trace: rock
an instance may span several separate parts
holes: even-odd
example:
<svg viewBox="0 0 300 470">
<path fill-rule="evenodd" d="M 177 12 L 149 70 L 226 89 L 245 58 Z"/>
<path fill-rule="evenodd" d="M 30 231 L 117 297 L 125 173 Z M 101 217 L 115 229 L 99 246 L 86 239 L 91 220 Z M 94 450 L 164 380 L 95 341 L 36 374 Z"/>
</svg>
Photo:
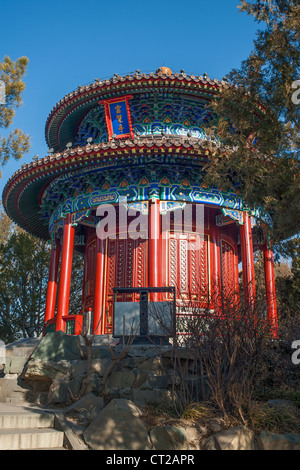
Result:
<svg viewBox="0 0 300 470">
<path fill-rule="evenodd" d="M 279 434 L 271 433 L 266 431 L 262 431 L 256 439 L 258 448 L 260 450 L 300 450 L 300 434 L 293 434 L 289 433 Z"/>
<path fill-rule="evenodd" d="M 139 388 L 143 386 L 143 385 L 146 381 L 148 376 L 147 372 L 142 370 L 142 371 L 135 369 L 134 368 L 135 380 L 135 381 L 133 385 L 134 388 Z"/>
<path fill-rule="evenodd" d="M 199 424 L 200 423 L 192 423 L 187 421 L 187 422 L 181 424 L 180 429 L 183 429 L 190 448 L 190 450 L 200 450 L 200 441 L 205 434 L 207 433 L 207 429 Z"/>
<path fill-rule="evenodd" d="M 121 390 L 128 387 L 132 388 L 135 382 L 136 376 L 133 370 L 125 370 L 123 371 L 113 371 L 110 376 L 107 383 L 107 387 L 110 388 L 116 388 L 120 390 Z"/>
<path fill-rule="evenodd" d="M 74 361 L 71 366 L 70 375 L 73 379 L 86 375 L 87 369 L 87 365 L 88 361 L 86 360 L 76 360 L 78 361 Z"/>
<path fill-rule="evenodd" d="M 128 356 L 121 360 L 120 365 L 123 369 L 134 369 L 139 364 L 140 358 L 136 359 L 135 357 L 130 357 Z"/>
<path fill-rule="evenodd" d="M 146 359 L 151 357 L 158 356 L 158 350 L 156 346 L 148 344 L 148 345 L 143 344 L 145 345 L 132 345 L 132 346 L 128 354 L 129 357 L 139 358 L 142 359 Z M 123 348 L 123 347 L 120 343 L 116 348 L 116 352 L 120 352 Z"/>
<path fill-rule="evenodd" d="M 253 431 L 249 429 L 245 426 L 238 426 L 217 433 L 210 437 L 207 441 L 203 443 L 203 448 L 207 450 L 255 450 L 255 435 Z M 210 449 L 207 448 L 210 447 Z"/>
<path fill-rule="evenodd" d="M 76 336 L 67 335 L 61 331 L 55 331 L 47 334 L 41 341 L 33 353 L 32 356 L 34 359 L 46 362 L 58 362 L 62 360 L 69 361 L 77 360 L 81 358 L 81 353 L 80 338 Z"/>
<path fill-rule="evenodd" d="M 220 432 L 222 428 L 221 427 L 220 423 L 215 419 L 213 419 L 209 421 L 209 427 L 210 431 L 214 434 Z"/>
<path fill-rule="evenodd" d="M 7 357 L 5 366 L 4 371 L 5 374 L 16 374 L 20 375 L 23 371 L 25 365 L 28 359 L 27 357 L 11 356 L 13 357 Z"/>
<path fill-rule="evenodd" d="M 5 366 L 3 370 L 3 374 L 15 374 L 20 375 L 23 371 L 25 365 L 28 360 L 35 349 L 40 342 L 40 338 L 24 338 L 4 346 L 0 350 L 1 360 Z"/>
<path fill-rule="evenodd" d="M 64 361 L 58 362 L 49 362 L 49 363 L 38 361 L 34 359 L 30 359 L 23 373 L 22 378 L 25 382 L 29 382 L 34 389 L 40 389 L 40 391 L 48 390 L 52 382 L 56 380 L 60 380 L 69 379 L 71 367 L 69 363 Z"/>
<path fill-rule="evenodd" d="M 96 412 L 100 412 L 104 407 L 104 401 L 103 397 L 99 397 L 97 396 L 93 393 L 89 393 L 82 398 L 73 403 L 72 405 L 67 408 L 66 412 L 71 415 L 75 413 L 78 413 L 84 411 L 82 410 L 88 411 L 92 409 L 96 410 Z"/>
<path fill-rule="evenodd" d="M 123 398 L 121 396 L 120 390 L 117 388 L 109 388 L 105 387 L 102 393 L 111 399 Z M 125 392 L 123 391 L 128 389 L 126 387 L 122 392 Z"/>
<path fill-rule="evenodd" d="M 5 353 L 6 357 L 12 356 L 19 357 L 25 357 L 28 359 L 40 342 L 42 340 L 39 338 L 22 338 L 6 345 L 5 346 Z"/>
<path fill-rule="evenodd" d="M 167 405 L 172 405 L 172 392 L 167 390 L 148 390 L 136 389 L 131 392 L 130 397 L 132 401 L 140 406 L 144 406 L 148 403 L 163 403 Z"/>
<path fill-rule="evenodd" d="M 96 375 L 98 374 L 92 374 L 89 384 L 88 383 L 85 387 L 85 391 L 86 395 L 88 393 L 94 392 L 98 393 L 101 387 L 101 382 L 102 380 Z"/>
<path fill-rule="evenodd" d="M 148 381 L 147 381 L 151 389 L 166 389 L 168 386 L 170 381 L 168 376 L 166 375 L 149 375 L 148 377 Z"/>
<path fill-rule="evenodd" d="M 69 397 L 68 382 L 67 382 L 63 380 L 55 380 L 50 386 L 48 394 L 47 401 L 48 404 L 53 403 L 57 404 L 66 403 Z"/>
<path fill-rule="evenodd" d="M 86 443 L 90 446 L 92 450 L 149 450 L 150 448 L 146 425 L 141 419 L 141 410 L 133 403 L 129 400 L 123 399 L 114 399 L 101 411 L 86 429 L 83 434 Z"/>
<path fill-rule="evenodd" d="M 92 372 L 96 372 L 99 377 L 103 377 L 103 376 L 107 369 L 111 366 L 112 360 L 108 358 L 105 358 L 101 359 L 93 359 L 91 365 Z"/>
<path fill-rule="evenodd" d="M 66 416 L 71 417 L 75 417 L 78 419 L 84 420 L 88 419 L 89 422 L 95 418 L 100 412 L 104 407 L 104 399 L 95 395 L 94 393 L 90 393 L 75 402 L 65 410 Z"/>
<path fill-rule="evenodd" d="M 289 409 L 291 410 L 295 409 L 294 403 L 289 400 L 281 399 L 274 399 L 268 401 L 268 405 L 274 408 L 285 410 Z"/>
<path fill-rule="evenodd" d="M 156 355 L 156 356 L 141 358 L 137 361 L 137 368 L 141 370 L 148 371 L 156 371 L 161 370 L 161 364 L 160 357 Z"/>
<path fill-rule="evenodd" d="M 112 361 L 109 359 L 92 359 L 91 364 L 91 373 L 97 373 L 98 376 L 101 377 L 103 376 L 106 370 L 111 364 Z M 88 362 L 87 360 L 80 360 L 72 362 L 71 370 L 71 374 L 72 378 L 77 378 L 75 377 L 83 376 L 87 374 Z"/>
<path fill-rule="evenodd" d="M 72 379 L 68 382 L 68 386 L 73 397 L 77 397 L 80 391 L 82 383 L 82 377 L 77 377 Z"/>
<path fill-rule="evenodd" d="M 127 387 L 126 389 L 125 387 L 122 391 L 122 397 L 120 398 L 124 398 L 128 399 L 131 392 L 131 388 Z"/>
<path fill-rule="evenodd" d="M 165 426 L 156 426 L 150 430 L 150 438 L 156 450 L 188 450 L 189 448 L 187 438 L 184 431 L 180 428 L 172 426 L 167 425 Z"/>
<path fill-rule="evenodd" d="M 92 349 L 92 359 L 98 359 L 96 360 L 102 359 L 100 360 L 106 359 L 110 359 L 111 361 L 111 354 L 107 346 L 93 346 Z"/>
<path fill-rule="evenodd" d="M 210 451 L 215 450 L 220 450 L 220 449 L 213 435 L 212 435 L 207 438 L 201 441 L 200 444 L 200 449 L 202 450 L 206 450 Z"/>
</svg>

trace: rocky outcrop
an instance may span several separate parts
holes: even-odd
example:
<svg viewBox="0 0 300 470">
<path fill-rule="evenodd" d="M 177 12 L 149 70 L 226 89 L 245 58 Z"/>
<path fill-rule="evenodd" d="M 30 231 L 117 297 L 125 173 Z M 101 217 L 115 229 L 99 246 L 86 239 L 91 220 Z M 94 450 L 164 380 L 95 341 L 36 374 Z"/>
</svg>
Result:
<svg viewBox="0 0 300 470">
<path fill-rule="evenodd" d="M 5 377 L 0 379 L 0 400 L 14 402 L 24 393 L 24 399 L 37 403 L 58 407 L 69 421 L 76 434 L 80 435 L 90 449 L 117 450 L 140 450 L 144 449 L 163 450 L 300 450 L 300 434 L 276 434 L 263 431 L 256 434 L 245 426 L 238 426 L 228 429 L 222 429 L 219 422 L 212 420 L 206 426 L 182 420 L 168 420 L 168 422 L 149 422 L 145 416 L 146 404 L 173 405 L 182 391 L 182 385 L 188 386 L 190 397 L 200 388 L 199 378 L 192 362 L 188 365 L 188 351 L 182 349 L 177 356 L 176 365 L 182 360 L 187 374 L 183 376 L 173 365 L 173 352 L 167 347 L 159 350 L 153 345 L 133 345 L 127 355 L 115 363 L 113 359 L 122 353 L 122 347 L 115 342 L 114 346 L 108 346 L 102 338 L 102 344 L 94 344 L 91 351 L 91 361 L 88 362 L 84 344 L 80 344 L 80 338 L 68 336 L 61 332 L 50 333 L 44 338 L 18 341 L 6 347 Z M 283 411 L 292 407 L 292 403 L 286 400 L 278 399 L 267 402 L 269 406 Z"/>
<path fill-rule="evenodd" d="M 207 439 L 202 442 L 201 449 L 204 450 L 255 450 L 255 432 L 245 426 L 238 426 L 225 430 L 224 430 L 212 435 Z"/>
<path fill-rule="evenodd" d="M 174 426 L 167 425 L 163 426 L 157 426 L 153 427 L 150 431 L 150 439 L 153 445 L 156 450 L 189 450 L 189 445 L 186 434 L 183 429 Z"/>
<path fill-rule="evenodd" d="M 51 404 L 61 404 L 70 402 L 84 394 L 92 392 L 104 396 L 108 399 L 122 398 L 131 400 L 140 405 L 144 405 L 148 403 L 172 403 L 172 395 L 171 391 L 174 373 L 170 359 L 159 356 L 156 347 L 149 345 L 133 347 L 127 356 L 120 361 L 116 367 L 112 367 L 113 359 L 108 345 L 93 346 L 90 364 L 84 356 L 84 347 L 80 347 L 79 337 L 70 337 L 61 332 L 47 334 L 40 342 L 26 364 L 20 377 L 24 383 L 35 391 L 43 393 L 42 401 Z M 121 348 L 114 347 L 114 358 L 121 352 Z M 106 371 L 111 370 L 110 374 L 106 378 Z"/>
<path fill-rule="evenodd" d="M 35 360 L 45 362 L 55 362 L 66 361 L 68 362 L 81 359 L 82 353 L 79 336 L 73 336 L 67 335 L 61 331 L 48 333 L 42 340 L 36 348 L 31 357 Z"/>
<path fill-rule="evenodd" d="M 189 435 L 187 430 L 182 427 L 167 425 L 148 426 L 144 420 L 143 410 L 130 400 L 122 399 L 113 399 L 104 409 L 100 411 L 87 427 L 83 433 L 83 438 L 92 450 L 188 450 L 195 447 L 191 447 L 188 439 Z M 198 433 L 197 438 L 200 439 L 202 433 Z M 195 432 L 192 437 L 195 438 Z"/>
<path fill-rule="evenodd" d="M 22 338 L 24 339 L 17 340 L 1 348 L 2 350 L 1 358 L 3 363 L 3 373 L 6 375 L 20 375 L 23 370 L 25 365 L 30 357 L 37 347 L 40 342 L 40 338 Z"/>
<path fill-rule="evenodd" d="M 288 433 L 280 434 L 276 434 L 265 431 L 262 431 L 256 438 L 259 451 L 260 450 L 300 450 L 300 434 L 294 434 Z"/>
<path fill-rule="evenodd" d="M 142 411 L 133 402 L 123 399 L 114 399 L 102 410 L 86 429 L 83 434 L 85 441 L 92 450 L 148 450 L 151 448 L 146 426 L 145 422 L 141 419 Z"/>
</svg>

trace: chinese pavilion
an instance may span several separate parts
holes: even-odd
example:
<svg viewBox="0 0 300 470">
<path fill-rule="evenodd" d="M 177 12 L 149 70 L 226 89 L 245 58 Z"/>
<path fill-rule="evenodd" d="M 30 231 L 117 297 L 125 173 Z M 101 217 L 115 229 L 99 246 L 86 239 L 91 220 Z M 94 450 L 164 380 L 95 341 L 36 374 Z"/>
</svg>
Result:
<svg viewBox="0 0 300 470">
<path fill-rule="evenodd" d="M 154 73 L 144 74 L 139 71 L 123 77 L 116 74 L 109 80 L 95 80 L 92 84 L 79 87 L 59 101 L 51 111 L 46 123 L 46 140 L 50 150 L 48 156 L 23 165 L 8 181 L 3 192 L 3 204 L 9 216 L 26 231 L 52 243 L 44 327 L 44 331 L 60 330 L 73 334 L 79 334 L 85 317 L 89 318 L 91 332 L 101 335 L 112 331 L 114 287 L 175 286 L 178 304 L 188 297 L 198 301 L 199 292 L 214 291 L 213 299 L 230 287 L 238 291 L 239 279 L 238 265 L 242 264 L 244 295 L 250 299 L 255 296 L 255 285 L 253 251 L 263 249 L 264 257 L 267 315 L 272 328 L 277 329 L 277 316 L 274 277 L 273 255 L 270 244 L 261 236 L 271 223 L 270 217 L 261 209 L 249 210 L 239 193 L 225 193 L 221 189 L 209 187 L 203 182 L 203 166 L 209 159 L 207 129 L 217 118 L 206 106 L 224 87 L 226 82 L 174 72 L 164 66 Z M 84 268 L 81 311 L 76 315 L 69 315 L 70 289 L 73 249 L 84 255 Z M 97 236 L 101 208 L 115 208 L 116 231 L 113 237 L 108 230 L 105 237 Z M 137 236 L 124 236 L 129 222 L 142 214 L 149 221 Z M 190 210 L 183 231 L 181 226 L 177 227 L 175 215 L 188 206 Z M 201 234 L 195 230 L 196 208 L 201 206 L 204 212 Z M 134 293 L 117 294 L 126 302 L 137 301 Z M 170 214 L 170 226 L 163 224 L 163 217 Z"/>
</svg>

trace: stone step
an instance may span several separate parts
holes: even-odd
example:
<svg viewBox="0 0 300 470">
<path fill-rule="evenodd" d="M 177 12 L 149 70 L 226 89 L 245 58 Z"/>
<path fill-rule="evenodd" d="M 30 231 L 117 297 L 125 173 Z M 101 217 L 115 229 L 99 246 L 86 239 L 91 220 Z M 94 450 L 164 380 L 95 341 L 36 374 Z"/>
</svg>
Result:
<svg viewBox="0 0 300 470">
<path fill-rule="evenodd" d="M 54 424 L 54 415 L 50 413 L 34 412 L 20 412 L 9 411 L 5 412 L 0 412 L 0 429 L 23 429 L 28 428 L 32 429 L 37 428 L 53 428 Z"/>
<path fill-rule="evenodd" d="M 67 448 L 63 447 L 55 447 L 53 448 L 41 448 L 25 449 L 21 449 L 24 450 L 28 450 L 32 451 L 36 450 L 43 451 L 43 450 L 48 451 L 57 451 L 62 450 L 64 451 L 69 450 Z"/>
<path fill-rule="evenodd" d="M 0 429 L 0 450 L 22 450 L 41 449 L 45 448 L 50 449 L 63 447 L 64 433 L 55 429 L 49 428 L 42 428 L 40 429 L 36 428 L 32 429 L 28 428 L 22 429 Z"/>
<path fill-rule="evenodd" d="M 27 398 L 25 394 L 24 393 L 14 392 L 15 393 L 11 393 L 10 396 L 5 397 L 5 403 L 22 403 L 27 401 Z"/>
</svg>

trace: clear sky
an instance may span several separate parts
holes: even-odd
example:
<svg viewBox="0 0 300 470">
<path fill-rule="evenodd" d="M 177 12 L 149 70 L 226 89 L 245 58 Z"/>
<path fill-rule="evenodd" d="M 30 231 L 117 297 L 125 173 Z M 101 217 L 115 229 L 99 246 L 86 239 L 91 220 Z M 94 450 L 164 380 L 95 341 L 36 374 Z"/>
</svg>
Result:
<svg viewBox="0 0 300 470">
<path fill-rule="evenodd" d="M 238 11 L 239 0 L 180 0 L 154 0 L 148 1 L 126 0 L 0 0 L 0 61 L 6 55 L 15 60 L 23 55 L 29 57 L 29 65 L 25 78 L 26 88 L 23 95 L 23 106 L 18 109 L 12 128 L 18 127 L 31 136 L 31 149 L 21 160 L 8 162 L 3 169 L 0 184 L 0 195 L 8 178 L 24 163 L 30 162 L 34 155 L 46 156 L 48 150 L 44 135 L 45 122 L 52 108 L 63 96 L 79 86 L 93 82 L 95 78 L 109 78 L 115 73 L 122 75 L 139 69 L 143 72 L 151 72 L 163 65 L 170 67 L 174 72 L 184 70 L 199 76 L 206 72 L 210 78 L 222 79 L 232 68 L 239 67 L 242 60 L 247 58 L 253 47 L 253 42 L 258 25 L 247 15 Z M 1 136 L 6 134 L 0 129 Z"/>
</svg>

